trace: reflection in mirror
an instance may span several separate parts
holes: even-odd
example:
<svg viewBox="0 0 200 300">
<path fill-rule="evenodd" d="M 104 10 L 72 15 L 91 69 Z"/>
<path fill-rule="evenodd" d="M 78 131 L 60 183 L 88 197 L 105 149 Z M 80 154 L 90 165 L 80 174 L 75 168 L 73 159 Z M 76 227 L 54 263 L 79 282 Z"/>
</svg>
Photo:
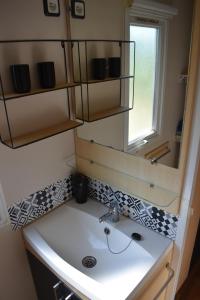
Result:
<svg viewBox="0 0 200 300">
<path fill-rule="evenodd" d="M 88 140 L 92 140 L 97 143 L 147 159 L 153 163 L 157 162 L 178 169 L 183 131 L 184 119 L 184 111 L 186 95 L 191 36 L 193 5 L 193 1 L 188 1 L 172 0 L 169 7 L 169 1 L 162 0 L 163 5 L 155 1 L 151 1 L 145 7 L 139 7 L 139 3 L 129 9 L 129 16 L 126 23 L 126 27 L 129 39 L 136 41 L 135 66 L 135 78 L 134 89 L 129 88 L 129 93 L 124 89 L 124 103 L 127 105 L 134 92 L 134 102 L 133 109 L 125 113 L 100 120 L 90 123 L 85 122 L 84 126 L 80 127 L 77 131 L 78 137 Z M 125 68 L 130 68 L 134 64 L 131 46 L 124 62 Z"/>
</svg>

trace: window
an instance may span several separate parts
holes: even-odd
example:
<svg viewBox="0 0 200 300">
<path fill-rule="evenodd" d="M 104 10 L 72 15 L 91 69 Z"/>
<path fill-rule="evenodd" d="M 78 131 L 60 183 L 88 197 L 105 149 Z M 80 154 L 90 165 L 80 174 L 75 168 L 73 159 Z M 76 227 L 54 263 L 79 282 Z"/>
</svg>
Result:
<svg viewBox="0 0 200 300">
<path fill-rule="evenodd" d="M 164 67 L 163 53 L 165 37 L 164 23 L 154 20 L 147 20 L 144 18 L 132 18 L 129 24 L 129 32 L 130 40 L 134 40 L 136 42 L 135 63 L 135 73 L 134 96 L 134 108 L 129 112 L 128 131 L 126 144 L 126 148 L 130 149 L 133 148 L 145 139 L 147 139 L 158 134 L 160 130 L 161 111 L 162 103 L 162 86 L 164 75 L 163 71 Z M 132 66 L 134 57 L 133 49 L 130 49 L 130 54 L 129 65 Z"/>
<path fill-rule="evenodd" d="M 154 113 L 155 97 L 156 80 L 155 82 L 157 68 L 156 68 L 158 61 L 158 49 L 159 29 L 155 27 L 144 26 L 137 24 L 130 24 L 130 40 L 134 40 L 136 42 L 135 65 L 135 77 L 134 100 L 134 109 L 130 111 L 129 116 L 128 141 L 128 145 L 132 144 L 139 139 L 151 135 L 157 131 Z M 130 64 L 132 65 L 133 56 L 131 53 L 130 58 Z"/>
<path fill-rule="evenodd" d="M 133 2 L 133 5 L 127 10 L 127 14 L 125 20 L 126 38 L 136 42 L 135 65 L 134 105 L 132 110 L 129 112 L 129 116 L 125 118 L 124 147 L 124 151 L 133 151 L 139 146 L 145 144 L 147 140 L 154 137 L 154 140 L 161 135 L 164 129 L 162 127 L 162 109 L 164 92 L 165 78 L 165 71 L 167 52 L 168 21 L 174 16 L 178 14 L 178 10 L 171 6 L 158 3 L 155 1 L 142 1 L 138 0 Z M 134 50 L 130 49 L 127 59 L 125 69 L 131 68 L 134 61 Z M 132 95 L 131 82 L 129 85 L 129 96 L 125 89 L 125 102 L 130 101 Z"/>
</svg>

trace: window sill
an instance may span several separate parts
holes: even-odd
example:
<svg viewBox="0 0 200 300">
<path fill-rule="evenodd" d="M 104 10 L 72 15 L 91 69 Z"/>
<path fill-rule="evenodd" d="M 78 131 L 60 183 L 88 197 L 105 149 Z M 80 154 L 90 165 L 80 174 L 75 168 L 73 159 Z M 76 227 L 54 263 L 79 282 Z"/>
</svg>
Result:
<svg viewBox="0 0 200 300">
<path fill-rule="evenodd" d="M 168 141 L 169 139 L 161 137 L 158 133 L 157 133 L 152 134 L 152 135 L 140 140 L 140 143 L 135 144 L 133 145 L 132 143 L 132 147 L 129 148 L 127 152 L 132 155 L 141 156 L 139 157 L 144 157 L 145 154 L 150 151 L 164 143 Z M 145 143 L 141 143 L 141 142 L 145 140 L 147 142 Z"/>
<path fill-rule="evenodd" d="M 127 148 L 127 152 L 131 154 L 137 153 L 138 151 L 139 150 L 145 148 L 143 147 L 148 145 L 147 144 L 151 143 L 151 141 L 155 139 L 157 137 L 159 137 L 158 133 L 152 130 L 152 131 L 149 132 L 145 134 L 139 138 L 134 140 L 131 144 L 129 144 Z"/>
</svg>

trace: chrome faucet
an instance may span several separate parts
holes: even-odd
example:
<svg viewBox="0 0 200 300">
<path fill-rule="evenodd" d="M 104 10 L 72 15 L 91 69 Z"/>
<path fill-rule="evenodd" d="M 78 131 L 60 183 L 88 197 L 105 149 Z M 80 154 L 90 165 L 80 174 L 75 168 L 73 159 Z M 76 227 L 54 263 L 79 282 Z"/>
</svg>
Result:
<svg viewBox="0 0 200 300">
<path fill-rule="evenodd" d="M 117 201 L 114 201 L 110 203 L 109 209 L 108 213 L 105 214 L 99 218 L 99 222 L 101 223 L 107 220 L 108 220 L 115 223 L 119 221 L 119 206 Z"/>
</svg>

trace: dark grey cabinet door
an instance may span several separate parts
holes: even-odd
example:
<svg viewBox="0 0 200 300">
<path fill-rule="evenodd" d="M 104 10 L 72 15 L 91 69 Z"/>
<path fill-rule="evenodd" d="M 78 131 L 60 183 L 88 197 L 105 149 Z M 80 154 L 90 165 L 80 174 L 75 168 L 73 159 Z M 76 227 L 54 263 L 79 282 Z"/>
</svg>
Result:
<svg viewBox="0 0 200 300">
<path fill-rule="evenodd" d="M 35 286 L 38 299 L 39 300 L 81 300 L 81 298 L 80 298 L 76 295 L 65 285 L 44 265 L 32 254 L 28 251 L 27 250 L 27 255 L 31 270 Z"/>
</svg>

